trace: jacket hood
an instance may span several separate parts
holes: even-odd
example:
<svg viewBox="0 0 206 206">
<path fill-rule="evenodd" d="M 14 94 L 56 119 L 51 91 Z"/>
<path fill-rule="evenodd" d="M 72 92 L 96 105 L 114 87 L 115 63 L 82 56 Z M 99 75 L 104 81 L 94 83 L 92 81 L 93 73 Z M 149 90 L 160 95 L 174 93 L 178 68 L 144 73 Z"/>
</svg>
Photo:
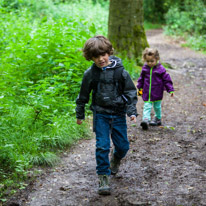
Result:
<svg viewBox="0 0 206 206">
<path fill-rule="evenodd" d="M 122 64 L 122 60 L 119 58 L 115 56 L 110 56 L 109 58 L 111 62 L 112 60 L 112 62 L 111 66 L 108 67 L 114 68 L 112 67 L 117 67 L 124 66 Z"/>
</svg>

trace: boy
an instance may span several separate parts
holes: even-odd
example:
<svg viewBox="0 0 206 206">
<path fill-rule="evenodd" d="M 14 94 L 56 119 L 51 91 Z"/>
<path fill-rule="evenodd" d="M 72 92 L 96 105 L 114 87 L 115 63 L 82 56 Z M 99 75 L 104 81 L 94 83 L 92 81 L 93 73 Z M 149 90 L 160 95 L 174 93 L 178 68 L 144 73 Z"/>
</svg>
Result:
<svg viewBox="0 0 206 206">
<path fill-rule="evenodd" d="M 108 39 L 103 36 L 99 35 L 87 40 L 83 49 L 83 54 L 87 61 L 92 60 L 94 63 L 89 69 L 85 71 L 81 86 L 80 92 L 76 101 L 76 112 L 77 124 L 81 124 L 85 117 L 85 104 L 89 102 L 90 93 L 92 90 L 92 100 L 91 109 L 93 112 L 93 127 L 96 134 L 96 161 L 97 165 L 96 168 L 99 179 L 99 186 L 98 193 L 102 195 L 106 195 L 110 194 L 109 177 L 110 174 L 116 174 L 119 168 L 121 159 L 124 157 L 129 149 L 129 142 L 127 136 L 126 113 L 135 123 L 137 114 L 136 108 L 137 98 L 137 93 L 136 88 L 128 73 L 123 66 L 120 59 L 114 56 L 109 56 L 113 54 L 113 50 L 112 45 Z M 110 142 L 110 135 L 115 148 L 112 154 L 111 162 L 109 162 Z"/>
</svg>

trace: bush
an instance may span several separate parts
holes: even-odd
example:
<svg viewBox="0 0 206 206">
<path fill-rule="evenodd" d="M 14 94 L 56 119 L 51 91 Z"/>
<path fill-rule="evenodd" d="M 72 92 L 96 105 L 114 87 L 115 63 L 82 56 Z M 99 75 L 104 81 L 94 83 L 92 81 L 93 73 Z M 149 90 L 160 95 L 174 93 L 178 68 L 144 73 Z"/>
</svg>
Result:
<svg viewBox="0 0 206 206">
<path fill-rule="evenodd" d="M 62 0 L 33 1 L 35 0 L 10 0 L 10 1 L 0 1 L 0 19 L 1 23 L 0 32 L 0 111 L 1 117 L 0 128 L 1 132 L 0 137 L 0 200 L 4 195 L 9 187 L 22 187 L 21 181 L 25 179 L 29 171 L 32 167 L 40 165 L 51 166 L 55 164 L 58 160 L 58 151 L 60 152 L 64 149 L 70 147 L 78 138 L 87 138 L 91 135 L 88 124 L 86 121 L 81 127 L 76 124 L 75 111 L 75 100 L 78 94 L 83 74 L 91 64 L 83 58 L 81 49 L 84 43 L 87 39 L 95 35 L 100 34 L 107 36 L 108 2 L 103 0 L 94 2 L 92 1 L 75 1 L 69 4 L 62 4 Z M 125 59 L 124 64 L 131 74 L 134 70 L 134 61 Z"/>
<path fill-rule="evenodd" d="M 185 35 L 188 40 L 189 38 L 188 45 L 191 45 L 194 49 L 194 44 L 196 44 L 196 49 L 201 50 L 201 49 L 205 50 L 204 44 L 205 43 L 206 39 L 205 32 L 206 34 L 206 8 L 203 1 L 202 0 L 194 1 L 196 2 L 189 0 L 185 0 L 184 7 L 184 8 L 180 7 L 176 5 L 176 6 L 171 7 L 166 15 L 166 21 L 167 25 L 165 28 L 167 34 L 176 35 Z M 203 41 L 204 43 L 200 44 L 200 41 Z"/>
<path fill-rule="evenodd" d="M 36 165 L 46 165 L 51 166 L 57 162 L 58 158 L 58 152 L 71 146 L 73 142 L 80 138 L 88 138 L 90 133 L 88 124 L 85 122 L 81 127 L 76 124 L 75 111 L 75 102 L 79 89 L 84 71 L 90 66 L 90 62 L 85 61 L 82 55 L 81 49 L 85 41 L 92 36 L 99 33 L 106 35 L 107 29 L 107 11 L 98 4 L 94 5 L 90 3 L 83 2 L 80 6 L 76 1 L 72 4 L 55 4 L 51 1 L 42 1 L 12 0 L 8 2 L 6 1 L 0 1 L 0 19 L 1 23 L 0 32 L 0 110 L 1 117 L 0 128 L 1 132 L 0 137 L 0 200 L 4 195 L 6 190 L 10 187 L 21 187 L 21 182 L 26 177 L 30 168 Z M 99 15 L 100 9 L 103 16 Z"/>
</svg>

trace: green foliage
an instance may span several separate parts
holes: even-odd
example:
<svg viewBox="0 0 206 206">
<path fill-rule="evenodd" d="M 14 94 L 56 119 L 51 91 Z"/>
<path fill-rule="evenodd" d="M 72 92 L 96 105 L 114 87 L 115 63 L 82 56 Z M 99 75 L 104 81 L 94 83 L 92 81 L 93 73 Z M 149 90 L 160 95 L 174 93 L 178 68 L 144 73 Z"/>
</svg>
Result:
<svg viewBox="0 0 206 206">
<path fill-rule="evenodd" d="M 15 182 L 22 180 L 27 177 L 30 168 L 34 165 L 38 165 L 53 166 L 59 160 L 55 153 L 57 148 L 61 151 L 63 149 L 71 146 L 73 142 L 77 140 L 81 137 L 87 138 L 90 134 L 87 123 L 82 127 L 76 126 L 76 120 L 74 116 L 71 117 L 69 113 L 62 115 L 55 114 L 57 115 L 50 119 L 50 123 L 45 124 L 46 119 L 43 121 L 39 120 L 34 122 L 36 114 L 31 106 L 12 106 L 7 113 L 2 116 L 0 126 L 1 130 L 0 139 L 0 180 L 4 187 L 0 188 L 0 191 L 4 190 Z M 12 184 L 10 185 L 8 181 L 10 179 Z"/>
<path fill-rule="evenodd" d="M 186 32 L 190 34 L 198 34 L 205 33 L 206 29 L 206 23 L 205 25 L 206 15 L 206 8 L 201 0 L 197 1 L 189 4 L 189 1 L 187 5 L 186 3 L 183 11 L 178 7 L 176 6 L 171 8 L 167 14 L 166 16 L 167 22 L 168 27 L 175 32 Z"/>
<path fill-rule="evenodd" d="M 1 117 L 0 126 L 0 201 L 6 201 L 5 194 L 14 194 L 17 188 L 25 188 L 22 182 L 26 179 L 34 166 L 52 166 L 58 162 L 58 151 L 60 152 L 64 149 L 69 147 L 80 138 L 87 138 L 91 135 L 87 121 L 80 126 L 76 124 L 75 111 L 75 100 L 78 94 L 84 71 L 92 64 L 83 58 L 81 50 L 85 41 L 92 36 L 99 34 L 107 35 L 108 9 L 109 1 L 99 0 L 94 1 L 90 0 L 73 1 L 67 0 L 49 0 L 45 1 L 27 0 L 2 0 L 0 3 L 0 113 Z M 123 62 L 125 67 L 134 78 L 138 75 L 139 69 L 134 61 L 125 58 Z"/>
<path fill-rule="evenodd" d="M 122 58 L 122 62 L 125 68 L 129 73 L 132 79 L 137 79 L 140 75 L 141 69 L 141 65 L 139 64 L 137 64 L 137 60 L 133 59 L 128 59 L 125 55 L 120 58 Z"/>
<path fill-rule="evenodd" d="M 187 43 L 182 46 L 185 46 L 190 47 L 195 50 L 200 50 L 204 52 L 205 54 L 206 52 L 206 35 L 202 35 L 200 36 L 189 36 L 187 39 Z"/>
<path fill-rule="evenodd" d="M 85 41 L 92 36 L 99 34 L 107 35 L 108 4 L 103 7 L 98 3 L 82 1 L 80 5 L 77 1 L 70 4 L 61 4 L 61 1 L 10 0 L 10 1 L 0 1 L 0 112 L 1 116 L 0 127 L 1 132 L 0 137 L 0 200 L 5 201 L 4 194 L 13 194 L 16 187 L 22 188 L 22 182 L 27 176 L 29 171 L 32 167 L 40 165 L 47 166 L 53 166 L 58 160 L 58 152 L 71 146 L 71 144 L 80 138 L 87 138 L 91 135 L 88 124 L 85 122 L 80 126 L 76 124 L 75 111 L 75 100 L 79 91 L 82 78 L 84 71 L 92 64 L 83 58 L 81 49 Z"/>
<path fill-rule="evenodd" d="M 144 11 L 145 27 L 146 29 L 155 28 L 155 24 L 160 23 L 166 23 L 166 26 L 164 27 L 165 33 L 170 35 L 177 36 L 184 36 L 187 42 L 184 46 L 188 46 L 196 50 L 206 51 L 205 47 L 206 43 L 206 34 L 205 36 L 206 30 L 206 2 L 203 0 L 196 0 L 198 1 L 190 0 L 185 0 L 181 1 L 175 0 L 144 0 Z M 149 24 L 146 22 L 152 22 Z"/>
<path fill-rule="evenodd" d="M 197 1 L 191 0 L 180 0 L 182 1 L 176 0 L 144 0 L 143 2 L 144 16 L 144 20 L 148 22 L 157 23 L 165 23 L 165 16 L 172 6 L 173 7 L 178 7 L 180 10 L 184 10 L 186 4 L 194 3 Z"/>
<path fill-rule="evenodd" d="M 175 1 L 173 0 L 145 0 L 143 1 L 144 17 L 145 21 L 155 23 L 164 23 L 165 21 L 164 16 L 167 12 L 172 3 L 174 4 Z"/>
<path fill-rule="evenodd" d="M 167 34 L 174 35 L 178 35 L 186 37 L 187 41 L 187 46 L 191 46 L 193 48 L 197 50 L 205 50 L 206 37 L 205 32 L 206 34 L 206 8 L 205 3 L 201 0 L 194 1 L 190 0 L 185 0 L 183 4 L 177 4 L 169 9 L 169 10 L 166 16 L 166 21 L 167 25 L 165 28 Z"/>
<path fill-rule="evenodd" d="M 157 23 L 153 23 L 145 21 L 144 24 L 144 26 L 145 30 L 156 29 L 158 29 L 162 28 L 162 24 Z"/>
</svg>

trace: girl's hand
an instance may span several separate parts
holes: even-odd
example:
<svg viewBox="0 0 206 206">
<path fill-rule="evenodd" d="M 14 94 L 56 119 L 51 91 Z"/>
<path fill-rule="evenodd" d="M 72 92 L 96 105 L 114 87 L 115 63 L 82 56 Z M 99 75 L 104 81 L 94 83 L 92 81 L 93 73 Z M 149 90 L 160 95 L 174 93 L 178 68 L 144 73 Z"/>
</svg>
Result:
<svg viewBox="0 0 206 206">
<path fill-rule="evenodd" d="M 171 93 L 170 96 L 173 97 L 174 97 L 174 93 Z"/>
<path fill-rule="evenodd" d="M 82 124 L 82 120 L 78 119 L 77 120 L 77 124 L 80 125 Z"/>
<path fill-rule="evenodd" d="M 139 89 L 138 92 L 138 96 L 142 96 L 143 92 L 143 89 Z"/>
</svg>

